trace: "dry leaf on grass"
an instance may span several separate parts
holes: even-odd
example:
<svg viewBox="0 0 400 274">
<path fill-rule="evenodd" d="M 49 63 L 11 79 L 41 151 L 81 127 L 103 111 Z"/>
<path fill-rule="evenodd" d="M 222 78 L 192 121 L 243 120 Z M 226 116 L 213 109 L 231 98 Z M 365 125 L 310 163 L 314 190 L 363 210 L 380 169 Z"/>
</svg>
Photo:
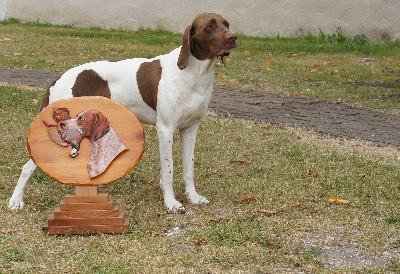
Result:
<svg viewBox="0 0 400 274">
<path fill-rule="evenodd" d="M 262 214 L 267 215 L 272 215 L 285 211 L 283 210 L 259 210 L 256 212 Z"/>
<path fill-rule="evenodd" d="M 338 196 L 331 196 L 329 199 L 329 203 L 334 204 L 341 205 L 350 204 L 351 202 L 352 201 L 342 199 Z"/>
<path fill-rule="evenodd" d="M 291 206 L 292 207 L 297 207 L 301 205 L 302 203 L 303 202 L 299 200 L 296 204 Z"/>
<path fill-rule="evenodd" d="M 312 177 L 313 175 L 312 171 L 309 169 L 308 168 L 305 174 L 302 174 L 302 177 Z"/>
<path fill-rule="evenodd" d="M 366 174 L 362 173 L 357 176 L 361 179 L 366 178 Z"/>
<path fill-rule="evenodd" d="M 18 231 L 15 229 L 2 229 L 1 231 L 0 229 L 0 233 L 3 234 L 12 234 Z"/>
<path fill-rule="evenodd" d="M 200 239 L 196 241 L 195 244 L 197 246 L 201 246 L 209 242 L 207 241 L 209 240 L 204 239 Z"/>
<path fill-rule="evenodd" d="M 224 219 L 220 217 L 219 218 L 211 219 L 210 222 L 213 223 L 218 223 L 222 221 Z"/>
<path fill-rule="evenodd" d="M 31 206 L 35 206 L 44 207 L 46 206 L 46 204 L 41 202 L 34 202 L 30 203 Z"/>
<path fill-rule="evenodd" d="M 231 160 L 230 163 L 236 163 L 247 164 L 251 164 L 251 161 L 243 159 L 240 159 L 236 160 Z"/>
</svg>

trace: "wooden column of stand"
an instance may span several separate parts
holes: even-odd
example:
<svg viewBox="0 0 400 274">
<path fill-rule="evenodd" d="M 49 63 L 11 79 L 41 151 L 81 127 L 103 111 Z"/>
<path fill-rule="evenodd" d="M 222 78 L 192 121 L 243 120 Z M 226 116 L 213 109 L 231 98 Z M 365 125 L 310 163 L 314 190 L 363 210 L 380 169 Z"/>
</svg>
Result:
<svg viewBox="0 0 400 274">
<path fill-rule="evenodd" d="M 129 231 L 129 222 L 118 209 L 109 198 L 108 194 L 98 193 L 98 186 L 76 186 L 76 191 L 75 195 L 67 194 L 64 200 L 60 204 L 49 217 L 45 224 L 43 225 L 42 230 L 51 235 L 56 234 L 84 234 L 107 233 L 123 233 Z"/>
</svg>

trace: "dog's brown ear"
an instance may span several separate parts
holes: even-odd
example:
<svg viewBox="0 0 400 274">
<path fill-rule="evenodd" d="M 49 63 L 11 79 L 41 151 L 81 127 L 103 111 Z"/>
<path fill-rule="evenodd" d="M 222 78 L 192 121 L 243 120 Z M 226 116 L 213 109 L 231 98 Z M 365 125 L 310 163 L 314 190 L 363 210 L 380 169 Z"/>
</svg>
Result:
<svg viewBox="0 0 400 274">
<path fill-rule="evenodd" d="M 90 137 L 91 141 L 95 141 L 104 136 L 109 130 L 109 123 L 106 117 L 99 112 L 97 111 L 93 113 L 94 117 L 94 121 L 92 131 Z"/>
<path fill-rule="evenodd" d="M 188 26 L 185 30 L 183 34 L 182 45 L 177 64 L 180 70 L 186 69 L 185 68 L 188 66 L 190 54 L 191 45 L 190 47 L 191 41 L 191 30 L 192 26 Z"/>
</svg>

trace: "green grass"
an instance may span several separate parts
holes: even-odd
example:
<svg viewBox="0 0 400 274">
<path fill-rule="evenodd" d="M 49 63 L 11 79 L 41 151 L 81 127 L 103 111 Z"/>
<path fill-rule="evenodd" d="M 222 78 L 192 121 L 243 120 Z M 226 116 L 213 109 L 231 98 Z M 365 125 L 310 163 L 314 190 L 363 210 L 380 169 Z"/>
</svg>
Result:
<svg viewBox="0 0 400 274">
<path fill-rule="evenodd" d="M 227 59 L 227 67 L 217 65 L 216 74 L 216 84 L 241 88 L 265 90 L 276 93 L 341 101 L 370 108 L 384 110 L 398 113 L 400 108 L 400 41 L 381 43 L 371 43 L 363 34 L 353 37 L 344 37 L 339 27 L 335 34 L 321 34 L 317 36 L 308 35 L 299 37 L 251 37 L 240 35 L 238 48 Z M 137 31 L 109 30 L 96 27 L 92 28 L 76 28 L 70 25 L 64 26 L 55 26 L 38 22 L 21 23 L 16 19 L 0 22 L 0 67 L 59 71 L 63 71 L 82 63 L 101 59 L 114 60 L 136 57 L 150 57 L 168 52 L 181 44 L 181 35 L 159 28 L 154 30 L 142 29 Z"/>
<path fill-rule="evenodd" d="M 202 121 L 196 149 L 195 175 L 199 191 L 214 202 L 211 206 L 193 206 L 186 204 L 180 173 L 179 148 L 175 147 L 176 174 L 175 181 L 177 198 L 185 203 L 188 213 L 184 215 L 158 215 L 164 210 L 161 192 L 158 186 L 159 174 L 158 147 L 155 128 L 145 126 L 147 145 L 145 155 L 131 174 L 113 184 L 101 187 L 101 191 L 110 193 L 114 201 L 131 221 L 130 233 L 118 235 L 66 236 L 48 236 L 41 231 L 42 224 L 67 193 L 73 193 L 73 188 L 56 183 L 40 171 L 36 171 L 27 188 L 25 210 L 18 213 L 11 212 L 5 207 L 18 178 L 21 166 L 29 157 L 25 149 L 27 132 L 31 121 L 38 113 L 43 90 L 20 89 L 12 86 L 2 86 L 0 90 L 0 119 L 2 123 L 0 197 L 0 273 L 52 273 L 57 272 L 80 273 L 209 273 L 291 273 L 295 272 L 316 273 L 396 273 L 400 266 L 399 258 L 400 174 L 398 168 L 399 151 L 392 149 L 376 148 L 359 142 L 334 139 L 307 131 L 288 129 L 281 126 L 224 118 L 210 114 Z M 327 202 L 333 194 L 350 201 L 351 205 L 334 205 Z M 339 264 L 338 255 L 348 252 L 354 255 L 354 262 L 349 255 L 343 264 Z M 260 214 L 257 210 L 284 210 L 271 216 Z M 180 227 L 174 235 L 166 236 L 165 231 Z M 239 200 L 249 196 L 255 199 Z"/>
</svg>

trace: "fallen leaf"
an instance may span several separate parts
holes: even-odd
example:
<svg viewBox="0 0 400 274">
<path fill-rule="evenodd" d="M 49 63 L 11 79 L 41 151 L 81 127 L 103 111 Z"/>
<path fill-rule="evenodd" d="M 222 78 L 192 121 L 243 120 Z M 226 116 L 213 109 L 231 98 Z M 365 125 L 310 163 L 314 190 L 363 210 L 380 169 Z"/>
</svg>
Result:
<svg viewBox="0 0 400 274">
<path fill-rule="evenodd" d="M 302 203 L 302 201 L 299 201 L 294 205 L 290 207 L 297 207 L 301 205 Z"/>
<path fill-rule="evenodd" d="M 246 82 L 249 84 L 254 82 L 254 79 L 252 78 L 248 78 L 247 77 Z"/>
<path fill-rule="evenodd" d="M 334 195 L 330 197 L 329 200 L 330 203 L 334 203 L 335 201 L 340 199 L 340 197 Z"/>
<path fill-rule="evenodd" d="M 335 204 L 342 205 L 346 204 L 350 204 L 351 202 L 352 201 L 342 199 L 338 199 L 340 200 L 335 201 Z"/>
<path fill-rule="evenodd" d="M 329 202 L 333 204 L 342 205 L 346 204 L 350 204 L 352 202 L 347 200 L 342 199 L 338 196 L 334 196 L 336 195 L 329 197 Z"/>
<path fill-rule="evenodd" d="M 241 202 L 251 201 L 256 199 L 256 197 L 252 196 L 248 196 L 240 198 L 234 200 L 234 202 L 240 203 Z"/>
<path fill-rule="evenodd" d="M 200 239 L 196 241 L 195 244 L 197 246 L 201 246 L 209 242 L 205 239 Z"/>
<path fill-rule="evenodd" d="M 211 219 L 210 222 L 215 223 L 221 222 L 223 219 L 224 218 L 214 218 L 216 219 Z"/>
<path fill-rule="evenodd" d="M 251 55 L 253 54 L 249 51 L 245 50 L 242 52 L 247 55 Z"/>
<path fill-rule="evenodd" d="M 268 215 L 271 215 L 279 213 L 285 211 L 283 210 L 258 210 L 257 213 Z"/>
<path fill-rule="evenodd" d="M 215 75 L 217 76 L 215 77 L 219 78 L 223 78 L 226 76 L 223 74 L 219 73 Z"/>
<path fill-rule="evenodd" d="M 310 169 L 307 169 L 306 173 L 301 175 L 304 177 L 312 177 L 313 175 Z"/>
<path fill-rule="evenodd" d="M 294 264 L 295 267 L 302 267 L 302 264 L 297 262 L 297 263 Z"/>
<path fill-rule="evenodd" d="M 298 55 L 307 55 L 308 53 L 304 51 L 303 52 L 299 52 Z"/>
<path fill-rule="evenodd" d="M 2 229 L 4 230 L 0 230 L 0 233 L 3 234 L 12 234 L 18 231 L 15 229 Z"/>
<path fill-rule="evenodd" d="M 37 202 L 33 202 L 29 205 L 34 206 L 45 207 L 46 206 L 45 203 Z"/>
<path fill-rule="evenodd" d="M 269 59 L 265 60 L 266 63 L 271 64 L 273 61 Z"/>
<path fill-rule="evenodd" d="M 243 159 L 238 159 L 240 160 L 231 160 L 230 163 L 236 163 L 247 164 L 251 164 L 251 161 Z"/>
</svg>

